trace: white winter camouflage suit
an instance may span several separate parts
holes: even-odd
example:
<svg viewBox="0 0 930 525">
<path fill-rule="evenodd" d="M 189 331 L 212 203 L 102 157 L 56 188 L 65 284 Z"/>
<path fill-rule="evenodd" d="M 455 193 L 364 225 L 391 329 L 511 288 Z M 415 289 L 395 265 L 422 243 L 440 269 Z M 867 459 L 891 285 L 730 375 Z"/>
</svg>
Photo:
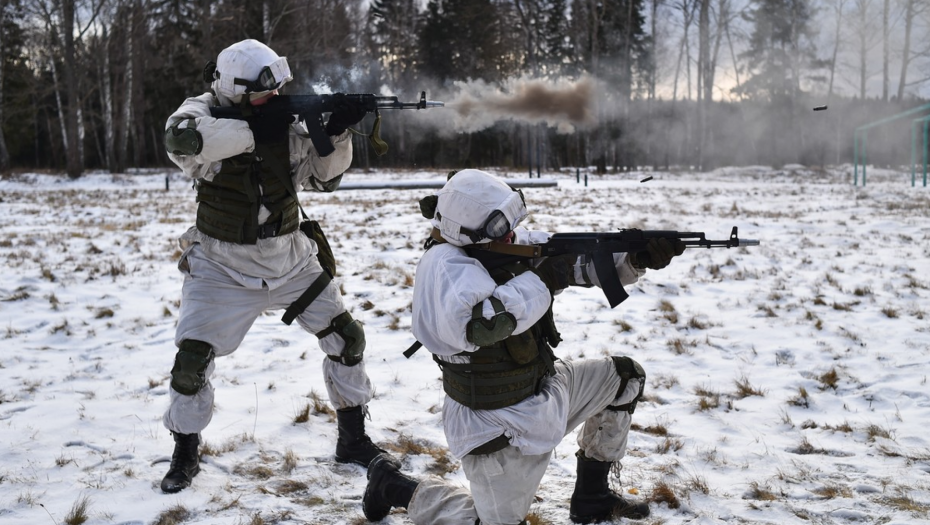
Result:
<svg viewBox="0 0 930 525">
<path fill-rule="evenodd" d="M 181 305 L 175 340 L 176 346 L 186 339 L 202 341 L 212 345 L 216 356 L 227 356 L 236 350 L 257 317 L 267 310 L 284 309 L 296 300 L 323 271 L 317 259 L 317 245 L 300 230 L 281 236 L 260 239 L 253 245 L 224 242 L 208 236 L 192 227 L 179 239 L 183 252 L 178 265 L 184 276 Z M 210 92 L 186 100 L 167 122 L 166 128 L 193 117 L 203 138 L 202 152 L 192 156 L 179 156 L 169 153 L 171 160 L 193 179 L 211 180 L 221 168 L 223 160 L 255 149 L 252 133 L 245 121 L 211 118 L 209 108 L 218 102 Z M 306 135 L 306 127 L 299 123 L 291 126 L 289 143 L 290 163 L 295 189 L 323 189 L 322 183 L 334 179 L 346 171 L 353 159 L 349 131 L 332 138 L 336 152 L 321 158 Z M 186 396 L 170 389 L 170 405 L 163 417 L 164 425 L 171 431 L 187 434 L 200 433 L 211 421 L 214 401 L 214 389 L 210 380 L 216 365 L 212 361 L 206 370 L 207 383 L 196 395 Z M 364 362 L 351 367 L 323 358 L 323 375 L 330 401 L 338 409 L 366 405 L 373 395 Z M 328 327 L 333 318 L 345 311 L 336 283 L 331 283 L 295 321 L 307 332 L 316 333 Z M 344 340 L 333 332 L 318 342 L 327 355 L 339 356 L 344 348 Z M 258 223 L 264 223 L 271 213 L 262 206 Z"/>
<path fill-rule="evenodd" d="M 608 406 L 619 406 L 632 401 L 640 391 L 640 379 L 631 379 L 623 393 L 617 398 L 621 380 L 610 357 L 556 363 L 556 376 L 544 379 L 541 392 L 509 407 L 493 410 L 473 410 L 446 396 L 443 408 L 444 431 L 452 454 L 462 460 L 463 471 L 470 483 L 470 492 L 437 479 L 420 482 L 406 510 L 416 525 L 473 524 L 478 517 L 483 525 L 517 525 L 527 515 L 554 448 L 569 433 L 583 423 L 577 442 L 587 457 L 600 461 L 618 461 L 624 456 L 631 419 L 629 411 L 604 410 Z M 472 318 L 473 305 L 483 302 L 483 315 L 489 319 L 495 314 L 488 297 L 496 297 L 517 320 L 516 333 L 524 332 L 545 314 L 552 300 L 550 292 L 536 273 L 524 272 L 499 287 L 483 266 L 462 249 L 451 244 L 438 244 L 427 250 L 417 267 L 414 291 L 412 329 L 415 336 L 429 351 L 444 360 L 462 362 L 463 357 L 449 357 L 459 353 L 476 351 L 477 347 L 466 340 L 466 325 Z M 641 273 L 629 264 L 626 254 L 615 254 L 615 267 L 624 286 L 636 282 Z M 470 451 L 502 434 L 509 438 L 510 446 L 488 455 L 467 455 Z M 550 234 L 517 228 L 516 244 L 544 243 Z M 573 282 L 582 282 L 582 269 L 576 261 Z M 588 263 L 587 273 L 599 287 L 592 263 Z"/>
</svg>

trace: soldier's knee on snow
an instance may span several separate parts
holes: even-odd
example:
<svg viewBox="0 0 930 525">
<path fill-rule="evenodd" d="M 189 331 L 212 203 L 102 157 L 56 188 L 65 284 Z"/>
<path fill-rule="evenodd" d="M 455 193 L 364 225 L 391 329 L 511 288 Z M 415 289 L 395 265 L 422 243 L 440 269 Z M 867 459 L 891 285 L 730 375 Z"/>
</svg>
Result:
<svg viewBox="0 0 930 525">
<path fill-rule="evenodd" d="M 358 320 L 354 320 L 349 312 L 344 312 L 333 319 L 329 327 L 316 334 L 320 340 L 330 334 L 335 333 L 343 339 L 345 344 L 344 348 L 339 356 L 327 356 L 331 359 L 347 366 L 354 366 L 361 362 L 366 345 L 366 341 L 364 331 L 362 325 Z"/>
<path fill-rule="evenodd" d="M 191 396 L 196 394 L 206 385 L 206 370 L 214 356 L 214 350 L 210 344 L 200 341 L 188 339 L 181 341 L 171 373 L 171 387 L 180 394 Z"/>
<path fill-rule="evenodd" d="M 623 405 L 615 406 L 609 406 L 608 409 L 618 411 L 627 411 L 632 414 L 635 410 L 636 404 L 643 395 L 645 384 L 646 374 L 642 366 L 637 362 L 631 358 L 626 356 L 611 356 L 617 373 L 621 380 L 615 399 L 619 399 L 623 394 L 627 387 L 631 379 L 638 379 L 640 387 L 639 391 L 634 399 L 630 402 Z"/>
</svg>

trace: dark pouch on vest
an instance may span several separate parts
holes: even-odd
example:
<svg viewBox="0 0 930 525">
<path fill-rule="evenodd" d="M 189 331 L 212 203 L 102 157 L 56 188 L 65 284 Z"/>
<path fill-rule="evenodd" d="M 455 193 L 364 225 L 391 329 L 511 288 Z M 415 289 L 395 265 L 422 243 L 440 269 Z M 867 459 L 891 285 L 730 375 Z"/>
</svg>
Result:
<svg viewBox="0 0 930 525">
<path fill-rule="evenodd" d="M 317 221 L 313 220 L 305 220 L 300 223 L 300 229 L 305 235 L 316 243 L 318 248 L 318 252 L 317 256 L 320 263 L 324 270 L 331 276 L 335 276 L 336 270 L 336 262 L 330 246 L 321 227 Z"/>
<path fill-rule="evenodd" d="M 532 330 L 527 330 L 519 334 L 512 335 L 503 341 L 509 355 L 517 364 L 522 365 L 529 363 L 537 357 L 539 352 L 537 344 L 532 334 Z"/>
</svg>

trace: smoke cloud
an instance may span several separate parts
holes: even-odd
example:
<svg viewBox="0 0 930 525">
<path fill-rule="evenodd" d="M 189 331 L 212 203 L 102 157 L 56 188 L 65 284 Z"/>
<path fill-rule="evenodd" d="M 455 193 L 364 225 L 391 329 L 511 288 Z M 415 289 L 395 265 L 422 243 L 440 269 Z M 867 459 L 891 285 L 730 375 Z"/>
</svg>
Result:
<svg viewBox="0 0 930 525">
<path fill-rule="evenodd" d="M 487 128 L 502 120 L 513 120 L 533 124 L 544 123 L 562 133 L 573 133 L 576 128 L 594 124 L 594 106 L 596 83 L 592 77 L 584 77 L 575 81 L 563 80 L 548 81 L 539 79 L 520 78 L 509 80 L 499 87 L 482 81 L 456 81 L 445 103 L 448 111 L 443 111 L 442 119 L 452 118 L 450 125 L 453 131 L 469 133 Z"/>
</svg>

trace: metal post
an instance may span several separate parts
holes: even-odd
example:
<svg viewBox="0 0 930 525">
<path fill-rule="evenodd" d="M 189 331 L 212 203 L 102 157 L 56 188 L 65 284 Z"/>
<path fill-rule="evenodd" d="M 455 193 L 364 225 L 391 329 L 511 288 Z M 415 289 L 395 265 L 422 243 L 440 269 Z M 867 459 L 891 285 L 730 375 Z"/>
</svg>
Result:
<svg viewBox="0 0 930 525">
<path fill-rule="evenodd" d="M 858 185 L 858 171 L 859 149 L 859 131 L 855 129 L 854 134 L 854 186 Z"/>
<path fill-rule="evenodd" d="M 911 161 L 910 163 L 912 179 L 912 187 L 914 187 L 916 183 L 916 158 L 917 136 L 917 125 L 918 119 L 912 120 L 911 138 Z"/>
<path fill-rule="evenodd" d="M 866 184 L 867 157 L 867 149 L 868 131 L 863 131 L 862 138 L 861 157 L 862 155 L 862 186 L 864 187 Z"/>
<path fill-rule="evenodd" d="M 542 148 L 540 134 L 537 127 L 536 144 L 537 170 L 537 178 L 541 178 L 541 165 L 542 159 L 541 150 Z"/>
<path fill-rule="evenodd" d="M 924 188 L 928 187 L 927 186 L 927 138 L 930 137 L 930 120 L 925 120 L 924 123 L 924 179 Z"/>
<path fill-rule="evenodd" d="M 527 128 L 527 153 L 528 173 L 528 177 L 532 179 L 532 149 L 531 145 L 532 145 L 531 133 L 532 127 L 528 125 Z"/>
</svg>

